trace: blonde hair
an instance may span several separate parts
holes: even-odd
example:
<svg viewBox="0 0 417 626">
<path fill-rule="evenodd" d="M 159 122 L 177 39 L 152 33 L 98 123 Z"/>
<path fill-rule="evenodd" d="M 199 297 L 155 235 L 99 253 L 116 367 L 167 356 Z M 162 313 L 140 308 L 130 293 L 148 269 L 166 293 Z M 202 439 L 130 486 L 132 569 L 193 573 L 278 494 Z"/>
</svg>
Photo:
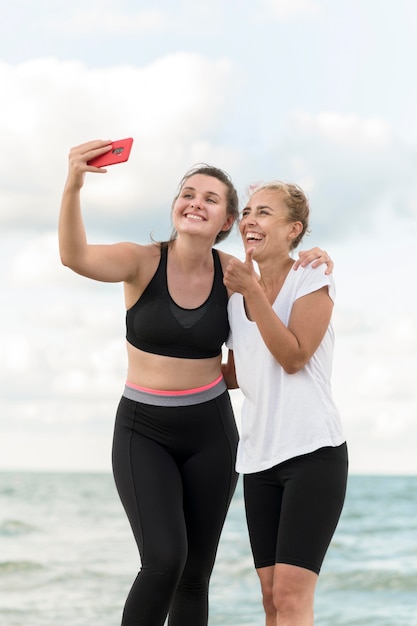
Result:
<svg viewBox="0 0 417 626">
<path fill-rule="evenodd" d="M 288 222 L 300 222 L 303 228 L 299 235 L 292 240 L 290 244 L 290 250 L 294 250 L 301 242 L 305 234 L 309 232 L 309 219 L 310 209 L 307 197 L 302 188 L 295 184 L 277 180 L 265 183 L 261 182 L 250 185 L 247 191 L 250 199 L 257 192 L 265 190 L 275 191 L 281 194 L 284 200 L 285 205 L 288 210 Z"/>
</svg>

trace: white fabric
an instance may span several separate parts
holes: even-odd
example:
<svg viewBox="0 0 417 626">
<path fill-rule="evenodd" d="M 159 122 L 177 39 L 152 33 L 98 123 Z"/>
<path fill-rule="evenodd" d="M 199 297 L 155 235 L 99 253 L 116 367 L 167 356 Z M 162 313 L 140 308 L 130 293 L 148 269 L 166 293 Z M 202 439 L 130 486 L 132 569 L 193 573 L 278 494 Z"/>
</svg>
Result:
<svg viewBox="0 0 417 626">
<path fill-rule="evenodd" d="M 330 382 L 333 356 L 334 334 L 330 325 L 318 349 L 303 369 L 295 374 L 287 374 L 274 358 L 265 345 L 256 324 L 247 318 L 242 295 L 235 292 L 230 298 L 228 308 L 231 331 L 226 344 L 234 353 L 238 383 L 244 395 L 241 418 L 241 436 L 238 448 L 236 470 L 241 473 L 251 473 L 263 470 L 296 456 L 311 452 L 321 447 L 341 445 L 345 440 L 338 411 L 333 401 Z M 294 301 L 327 285 L 330 296 L 334 302 L 335 290 L 333 277 L 325 275 L 325 265 L 313 269 L 309 266 L 290 271 L 272 308 L 287 327 Z"/>
</svg>

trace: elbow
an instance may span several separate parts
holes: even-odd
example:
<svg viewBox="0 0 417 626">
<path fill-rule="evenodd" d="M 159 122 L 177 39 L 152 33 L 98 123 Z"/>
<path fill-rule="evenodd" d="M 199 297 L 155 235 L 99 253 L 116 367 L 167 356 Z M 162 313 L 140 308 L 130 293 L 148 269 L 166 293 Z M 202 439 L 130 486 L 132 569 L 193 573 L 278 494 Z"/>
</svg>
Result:
<svg viewBox="0 0 417 626">
<path fill-rule="evenodd" d="M 291 364 L 283 366 L 284 371 L 288 374 L 291 375 L 298 373 L 302 368 L 303 367 L 298 367 L 294 365 Z"/>
<path fill-rule="evenodd" d="M 308 359 L 304 358 L 297 357 L 293 357 L 279 363 L 287 374 L 292 375 L 297 373 L 303 369 L 308 361 Z"/>
<path fill-rule="evenodd" d="M 68 268 L 74 272 L 78 274 L 84 275 L 81 269 L 79 264 L 69 257 L 62 254 L 60 256 L 61 263 L 64 267 Z"/>
<path fill-rule="evenodd" d="M 70 258 L 64 252 L 60 250 L 60 256 L 61 264 L 66 267 L 70 267 L 71 268 Z"/>
<path fill-rule="evenodd" d="M 282 368 L 286 374 L 296 374 L 302 369 L 301 367 L 297 367 L 295 364 L 289 363 L 284 365 L 283 364 Z"/>
<path fill-rule="evenodd" d="M 82 258 L 80 254 L 70 249 L 59 248 L 59 253 L 61 264 L 66 267 L 80 274 L 79 270 L 82 266 Z"/>
<path fill-rule="evenodd" d="M 227 389 L 231 390 L 240 388 L 237 382 L 236 376 L 232 375 L 228 375 L 228 374 L 223 372 L 223 378 L 225 382 Z"/>
<path fill-rule="evenodd" d="M 221 367 L 223 378 L 226 384 L 227 389 L 231 390 L 233 389 L 237 389 L 239 388 L 234 367 L 234 365 L 231 369 L 230 364 L 226 364 L 222 363 Z"/>
</svg>

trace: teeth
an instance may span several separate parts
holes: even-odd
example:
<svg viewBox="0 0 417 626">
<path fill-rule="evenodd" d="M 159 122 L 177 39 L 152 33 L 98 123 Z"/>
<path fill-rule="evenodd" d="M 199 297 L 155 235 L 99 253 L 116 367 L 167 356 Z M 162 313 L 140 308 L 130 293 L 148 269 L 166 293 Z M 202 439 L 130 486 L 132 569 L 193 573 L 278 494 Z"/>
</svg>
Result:
<svg viewBox="0 0 417 626">
<path fill-rule="evenodd" d="M 185 216 L 189 219 L 195 220 L 198 221 L 203 221 L 203 218 L 200 216 L 193 214 L 188 214 Z"/>
<path fill-rule="evenodd" d="M 250 232 L 246 233 L 246 238 L 247 240 L 252 239 L 257 240 L 261 240 L 262 238 L 258 233 L 254 232 Z"/>
</svg>

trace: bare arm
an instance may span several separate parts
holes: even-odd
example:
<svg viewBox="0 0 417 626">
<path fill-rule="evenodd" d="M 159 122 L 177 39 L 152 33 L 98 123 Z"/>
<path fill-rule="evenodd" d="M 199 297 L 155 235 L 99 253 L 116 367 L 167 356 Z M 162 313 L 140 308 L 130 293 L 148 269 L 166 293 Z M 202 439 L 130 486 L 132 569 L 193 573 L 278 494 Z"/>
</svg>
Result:
<svg viewBox="0 0 417 626">
<path fill-rule="evenodd" d="M 221 364 L 222 374 L 228 389 L 235 389 L 239 387 L 237 382 L 235 368 L 233 351 L 229 349 L 228 354 L 227 362 Z"/>
<path fill-rule="evenodd" d="M 58 226 L 59 248 L 62 263 L 81 275 L 100 281 L 110 282 L 129 281 L 134 275 L 138 262 L 138 256 L 142 247 L 132 243 L 121 243 L 110 245 L 92 245 L 88 243 L 83 221 L 81 209 L 80 195 L 86 172 L 105 173 L 105 169 L 89 166 L 87 161 L 111 149 L 110 142 L 97 140 L 86 143 L 71 149 L 69 156 L 69 165 L 68 174 L 63 193 Z"/>
<path fill-rule="evenodd" d="M 310 359 L 318 347 L 324 336 L 330 321 L 333 307 L 333 303 L 325 287 L 300 298 L 294 303 L 288 327 L 284 325 L 274 311 L 254 271 L 252 261 L 253 250 L 248 250 L 244 263 L 234 259 L 230 262 L 225 275 L 225 283 L 231 289 L 240 293 L 244 296 L 246 306 L 251 318 L 257 325 L 264 341 L 273 356 L 289 375 L 298 372 Z"/>
</svg>

